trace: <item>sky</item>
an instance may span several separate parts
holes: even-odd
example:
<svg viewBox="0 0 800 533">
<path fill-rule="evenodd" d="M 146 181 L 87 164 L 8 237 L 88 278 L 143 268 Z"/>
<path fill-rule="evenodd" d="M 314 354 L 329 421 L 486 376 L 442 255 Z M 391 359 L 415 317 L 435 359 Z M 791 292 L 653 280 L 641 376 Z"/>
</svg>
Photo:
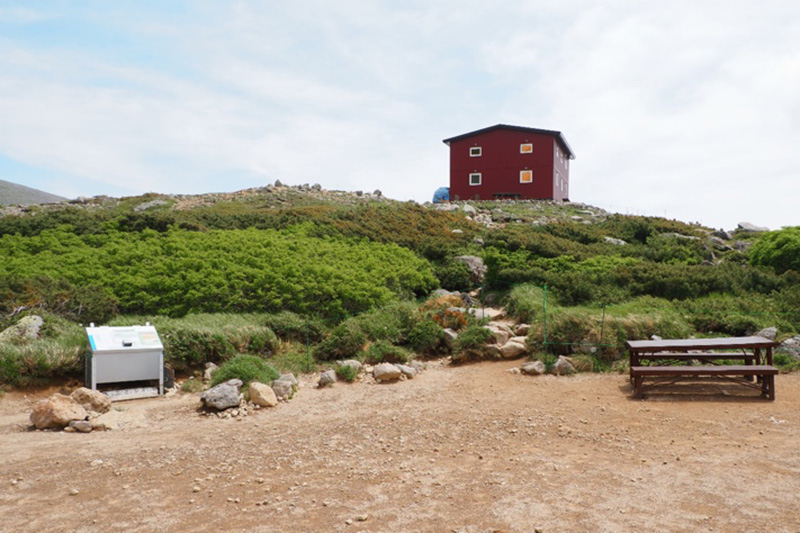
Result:
<svg viewBox="0 0 800 533">
<path fill-rule="evenodd" d="M 659 216 L 730 230 L 743 220 L 774 229 L 800 224 L 800 3 L 795 0 L 547 1 L 399 0 L 203 1 L 0 1 L 0 178 L 70 198 L 95 195 L 128 196 L 151 192 L 185 194 L 232 191 L 274 183 L 319 185 L 329 190 L 381 190 L 386 197 L 429 202 L 436 188 L 449 184 L 449 153 L 443 139 L 500 123 L 561 131 L 576 154 L 570 168 L 570 199 L 620 213 Z"/>
</svg>

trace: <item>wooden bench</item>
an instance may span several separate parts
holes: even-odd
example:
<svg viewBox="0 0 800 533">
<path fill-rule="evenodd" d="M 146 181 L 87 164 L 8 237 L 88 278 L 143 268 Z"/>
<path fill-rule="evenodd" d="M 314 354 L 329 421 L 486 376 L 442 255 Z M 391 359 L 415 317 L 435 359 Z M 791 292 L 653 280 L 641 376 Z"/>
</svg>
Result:
<svg viewBox="0 0 800 533">
<path fill-rule="evenodd" d="M 748 364 L 753 364 L 756 360 L 754 353 L 730 352 L 723 353 L 717 352 L 659 352 L 655 353 L 642 353 L 638 354 L 638 360 L 670 360 L 687 361 L 696 360 L 706 362 L 711 362 L 717 360 L 741 360 Z"/>
<path fill-rule="evenodd" d="M 775 382 L 774 378 L 778 373 L 778 369 L 768 365 L 715 365 L 713 366 L 632 366 L 629 371 L 633 382 L 635 398 L 643 399 L 643 382 L 645 377 L 658 378 L 712 377 L 758 377 L 762 394 L 769 400 L 775 401 Z M 736 380 L 743 385 L 760 386 L 742 380 Z"/>
</svg>

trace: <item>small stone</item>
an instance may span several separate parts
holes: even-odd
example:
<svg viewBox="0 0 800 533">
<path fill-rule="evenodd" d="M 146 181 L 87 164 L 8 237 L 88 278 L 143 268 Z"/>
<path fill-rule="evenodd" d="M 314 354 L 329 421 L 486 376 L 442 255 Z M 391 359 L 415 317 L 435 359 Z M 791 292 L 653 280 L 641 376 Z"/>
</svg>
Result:
<svg viewBox="0 0 800 533">
<path fill-rule="evenodd" d="M 345 524 L 347 525 L 351 525 L 353 524 L 353 520 L 351 519 L 347 519 L 346 521 L 345 519 Z"/>
<path fill-rule="evenodd" d="M 356 521 L 362 522 L 367 521 L 369 517 L 368 516 L 367 514 L 362 514 L 355 517 Z"/>
<path fill-rule="evenodd" d="M 71 488 L 73 489 L 70 489 L 69 494 L 73 496 L 77 495 L 81 492 L 77 489 L 75 488 Z"/>
<path fill-rule="evenodd" d="M 198 486 L 194 486 L 192 489 L 193 492 L 196 493 L 200 492 L 201 488 Z"/>
</svg>

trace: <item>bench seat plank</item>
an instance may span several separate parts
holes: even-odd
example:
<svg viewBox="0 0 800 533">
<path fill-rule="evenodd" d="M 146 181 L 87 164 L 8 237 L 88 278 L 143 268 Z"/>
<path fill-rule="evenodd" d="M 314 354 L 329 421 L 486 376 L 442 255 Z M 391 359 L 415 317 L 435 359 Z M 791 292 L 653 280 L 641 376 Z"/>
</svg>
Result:
<svg viewBox="0 0 800 533">
<path fill-rule="evenodd" d="M 718 365 L 714 366 L 631 366 L 630 372 L 634 387 L 635 398 L 643 398 L 643 381 L 645 377 L 703 377 L 726 376 L 758 376 L 761 382 L 762 394 L 770 400 L 775 400 L 775 377 L 779 372 L 777 368 L 769 365 Z"/>
</svg>

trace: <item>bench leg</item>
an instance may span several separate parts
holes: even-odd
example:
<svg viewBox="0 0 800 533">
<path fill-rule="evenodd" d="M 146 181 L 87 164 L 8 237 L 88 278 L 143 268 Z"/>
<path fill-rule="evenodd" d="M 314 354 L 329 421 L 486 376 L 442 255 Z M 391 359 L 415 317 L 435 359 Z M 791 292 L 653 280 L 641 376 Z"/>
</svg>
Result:
<svg viewBox="0 0 800 533">
<path fill-rule="evenodd" d="M 775 400 L 775 375 L 763 375 L 765 376 L 760 376 L 762 385 L 762 396 L 765 396 L 768 400 L 773 401 Z"/>
<path fill-rule="evenodd" d="M 638 399 L 643 399 L 643 378 L 644 377 L 640 376 L 633 377 L 634 385 L 634 397 Z"/>
</svg>

